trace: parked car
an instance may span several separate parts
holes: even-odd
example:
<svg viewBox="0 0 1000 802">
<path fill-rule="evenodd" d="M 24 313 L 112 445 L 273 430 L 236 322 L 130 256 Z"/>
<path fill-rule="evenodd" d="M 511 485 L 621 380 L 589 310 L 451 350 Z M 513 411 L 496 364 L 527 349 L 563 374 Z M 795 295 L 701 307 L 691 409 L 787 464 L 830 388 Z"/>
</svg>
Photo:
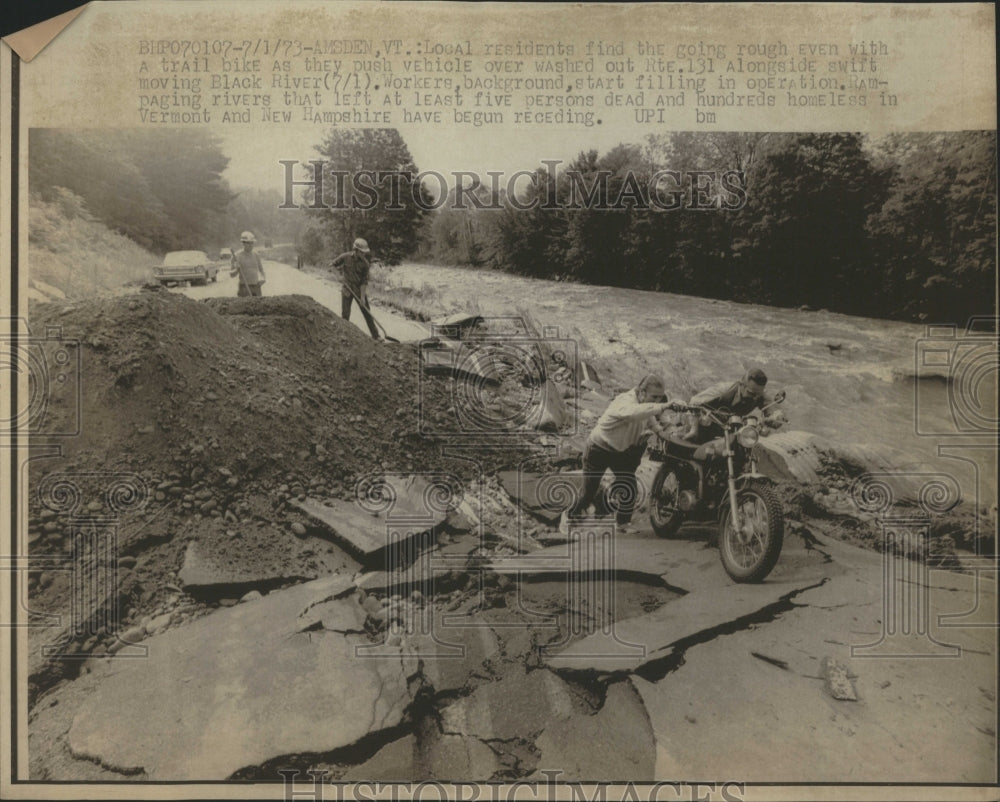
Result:
<svg viewBox="0 0 1000 802">
<path fill-rule="evenodd" d="M 154 278 L 163 284 L 167 284 L 187 281 L 197 285 L 204 285 L 211 281 L 216 282 L 219 266 L 205 252 L 194 250 L 168 252 L 165 256 L 162 265 L 154 267 Z"/>
</svg>

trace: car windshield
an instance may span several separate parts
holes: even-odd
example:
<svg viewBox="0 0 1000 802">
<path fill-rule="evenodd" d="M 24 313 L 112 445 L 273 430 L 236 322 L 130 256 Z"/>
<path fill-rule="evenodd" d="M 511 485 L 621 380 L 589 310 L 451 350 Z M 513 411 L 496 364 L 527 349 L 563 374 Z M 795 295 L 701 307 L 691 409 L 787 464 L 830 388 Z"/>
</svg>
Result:
<svg viewBox="0 0 1000 802">
<path fill-rule="evenodd" d="M 164 256 L 163 266 L 196 266 L 204 263 L 209 260 L 206 254 L 200 251 L 178 251 L 168 253 Z"/>
</svg>

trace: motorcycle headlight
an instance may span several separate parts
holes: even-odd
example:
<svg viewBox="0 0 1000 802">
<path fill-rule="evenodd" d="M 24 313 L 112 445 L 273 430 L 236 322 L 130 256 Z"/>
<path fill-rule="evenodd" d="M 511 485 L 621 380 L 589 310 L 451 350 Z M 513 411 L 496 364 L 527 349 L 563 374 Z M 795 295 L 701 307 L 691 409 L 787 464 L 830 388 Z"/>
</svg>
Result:
<svg viewBox="0 0 1000 802">
<path fill-rule="evenodd" d="M 738 442 L 745 448 L 751 448 L 758 443 L 760 437 L 759 432 L 755 426 L 747 425 L 740 430 L 737 435 Z"/>
</svg>

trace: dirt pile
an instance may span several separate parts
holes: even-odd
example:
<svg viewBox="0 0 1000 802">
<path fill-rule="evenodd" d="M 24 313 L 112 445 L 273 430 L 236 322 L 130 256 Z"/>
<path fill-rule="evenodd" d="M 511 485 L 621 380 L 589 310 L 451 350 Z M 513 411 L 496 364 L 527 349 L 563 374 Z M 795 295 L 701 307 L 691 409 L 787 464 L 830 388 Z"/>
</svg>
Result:
<svg viewBox="0 0 1000 802">
<path fill-rule="evenodd" d="M 79 664 L 42 660 L 42 642 L 62 644 L 82 658 L 121 646 L 117 634 L 149 618 L 236 602 L 247 587 L 279 587 L 340 570 L 355 571 L 357 562 L 334 544 L 305 532 L 286 502 L 298 498 L 354 500 L 359 479 L 385 473 L 446 473 L 465 482 L 479 475 L 476 464 L 442 455 L 445 439 L 422 431 L 421 419 L 446 433 L 453 393 L 448 380 L 420 381 L 416 346 L 378 343 L 309 298 L 217 299 L 204 303 L 158 289 L 118 297 L 33 305 L 31 331 L 61 330 L 61 346 L 79 367 L 66 382 L 49 386 L 45 414 L 33 437 L 29 503 L 29 542 L 32 556 L 61 555 L 78 566 L 107 559 L 89 535 L 81 538 L 82 519 L 113 515 L 117 531 L 117 577 L 113 588 L 68 642 L 66 630 L 48 632 L 32 644 L 30 661 L 35 693 L 79 668 Z M 27 583 L 34 607 L 47 612 L 64 613 L 72 606 L 73 572 L 49 569 L 29 572 Z M 520 462 L 528 442 L 510 441 L 481 455 L 486 472 Z M 44 435 L 72 431 L 79 420 L 79 435 L 55 439 Z"/>
<path fill-rule="evenodd" d="M 106 298 L 74 304 L 40 304 L 32 310 L 32 328 L 60 325 L 63 337 L 80 341 L 81 434 L 65 443 L 69 459 L 126 465 L 132 470 L 200 462 L 232 471 L 241 481 L 280 476 L 291 463 L 342 482 L 379 470 L 435 469 L 441 463 L 439 442 L 418 433 L 420 413 L 431 422 L 446 417 L 450 400 L 445 382 L 418 383 L 416 348 L 377 343 L 312 300 L 298 296 L 259 299 L 215 299 L 201 304 L 168 292 L 150 291 L 120 298 Z M 61 415 L 58 403 L 50 405 L 49 416 Z"/>
</svg>

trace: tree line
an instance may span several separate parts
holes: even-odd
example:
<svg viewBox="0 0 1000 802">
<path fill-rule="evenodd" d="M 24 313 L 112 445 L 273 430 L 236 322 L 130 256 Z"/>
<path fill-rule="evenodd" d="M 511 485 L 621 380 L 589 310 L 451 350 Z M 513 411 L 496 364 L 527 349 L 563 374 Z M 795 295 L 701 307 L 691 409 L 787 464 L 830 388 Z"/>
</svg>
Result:
<svg viewBox="0 0 1000 802">
<path fill-rule="evenodd" d="M 990 132 L 896 134 L 875 140 L 853 133 L 682 133 L 648 137 L 642 144 L 622 144 L 604 153 L 584 151 L 557 173 L 541 167 L 516 204 L 500 197 L 502 210 L 441 208 L 430 222 L 423 255 L 441 263 L 491 267 L 526 276 L 561 279 L 786 306 L 808 306 L 855 314 L 909 319 L 962 321 L 971 314 L 993 314 L 996 270 L 996 133 Z M 736 193 L 720 180 L 725 173 L 741 175 Z M 672 170 L 665 187 L 658 190 L 656 176 Z"/>
<path fill-rule="evenodd" d="M 242 230 L 251 229 L 261 238 L 293 238 L 298 221 L 278 211 L 282 198 L 279 188 L 233 190 L 222 175 L 229 161 L 218 138 L 201 129 L 105 129 L 97 130 L 31 129 L 29 141 L 29 191 L 44 202 L 65 204 L 69 195 L 76 199 L 77 214 L 84 214 L 154 253 L 189 249 L 209 251 L 234 244 Z"/>
</svg>

